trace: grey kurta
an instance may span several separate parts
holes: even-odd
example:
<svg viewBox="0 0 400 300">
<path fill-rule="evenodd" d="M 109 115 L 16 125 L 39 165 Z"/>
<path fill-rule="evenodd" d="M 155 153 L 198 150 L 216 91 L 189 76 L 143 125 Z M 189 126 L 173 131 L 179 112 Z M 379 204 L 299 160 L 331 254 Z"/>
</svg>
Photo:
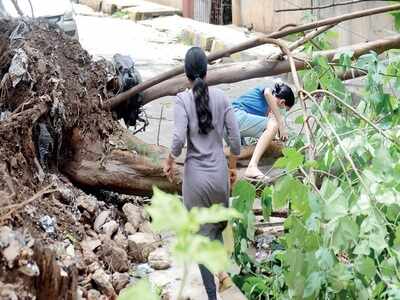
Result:
<svg viewBox="0 0 400 300">
<path fill-rule="evenodd" d="M 209 107 L 212 113 L 213 123 L 214 129 L 206 135 L 199 133 L 198 121 L 195 104 L 191 89 L 176 95 L 173 140 L 171 152 L 175 157 L 179 156 L 187 139 L 187 152 L 184 169 L 183 190 L 183 197 L 185 205 L 189 210 L 193 207 L 209 207 L 213 204 L 219 203 L 228 206 L 229 196 L 229 186 L 227 161 L 223 151 L 223 142 L 224 130 L 226 130 L 228 135 L 231 152 L 236 155 L 240 155 L 240 137 L 238 125 L 232 108 L 228 99 L 219 88 L 209 87 Z"/>
</svg>

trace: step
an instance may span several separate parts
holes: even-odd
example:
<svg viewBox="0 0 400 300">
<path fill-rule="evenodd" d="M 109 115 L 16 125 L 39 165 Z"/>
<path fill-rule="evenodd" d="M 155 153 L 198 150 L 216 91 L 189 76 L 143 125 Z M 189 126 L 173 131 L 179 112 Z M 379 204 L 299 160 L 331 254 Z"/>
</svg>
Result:
<svg viewBox="0 0 400 300">
<path fill-rule="evenodd" d="M 129 2 L 129 6 L 124 7 L 120 10 L 127 13 L 129 19 L 136 21 L 139 21 L 156 18 L 157 17 L 161 17 L 177 15 L 181 15 L 181 10 L 171 7 L 150 2 L 141 0 L 129 0 L 131 1 L 126 0 L 126 2 Z"/>
</svg>

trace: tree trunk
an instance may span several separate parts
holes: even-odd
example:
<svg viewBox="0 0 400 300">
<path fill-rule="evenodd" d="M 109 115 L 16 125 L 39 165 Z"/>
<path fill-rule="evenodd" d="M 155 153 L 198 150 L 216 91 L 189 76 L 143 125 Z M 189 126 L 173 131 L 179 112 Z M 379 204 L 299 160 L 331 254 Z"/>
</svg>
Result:
<svg viewBox="0 0 400 300">
<path fill-rule="evenodd" d="M 79 185 L 90 188 L 102 188 L 128 194 L 143 195 L 151 195 L 153 184 L 168 192 L 179 192 L 181 188 L 180 181 L 180 170 L 178 169 L 175 182 L 169 182 L 163 172 L 162 162 L 168 153 L 167 148 L 146 144 L 128 132 L 122 131 L 111 137 L 108 141 L 94 140 L 89 137 L 84 137 L 79 129 L 75 129 L 73 133 L 70 141 L 74 148 L 72 149 L 73 155 L 63 167 L 63 172 L 68 175 L 70 179 Z"/>
</svg>

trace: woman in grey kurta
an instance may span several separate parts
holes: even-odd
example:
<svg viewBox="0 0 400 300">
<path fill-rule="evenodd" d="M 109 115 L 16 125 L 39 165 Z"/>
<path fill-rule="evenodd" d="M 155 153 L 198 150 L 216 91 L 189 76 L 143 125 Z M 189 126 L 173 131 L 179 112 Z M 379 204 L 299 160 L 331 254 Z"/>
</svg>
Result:
<svg viewBox="0 0 400 300">
<path fill-rule="evenodd" d="M 185 205 L 189 210 L 193 207 L 209 207 L 214 204 L 221 204 L 228 207 L 229 195 L 229 179 L 234 180 L 236 176 L 236 156 L 240 154 L 240 137 L 238 125 L 232 108 L 229 101 L 222 91 L 214 87 L 208 87 L 204 79 L 207 71 L 207 59 L 203 50 L 197 47 L 193 47 L 187 53 L 185 59 L 185 71 L 192 88 L 176 95 L 173 140 L 170 154 L 165 165 L 165 172 L 169 177 L 173 173 L 174 159 L 180 155 L 187 140 L 187 152 L 185 161 L 183 183 L 183 198 Z M 204 266 L 200 266 L 201 272 L 209 300 L 217 299 L 214 277 Z M 225 224 L 207 224 L 201 228 L 200 233 L 212 239 L 222 240 L 222 234 Z M 223 139 L 225 129 L 228 135 L 231 152 L 228 171 L 228 164 L 223 151 Z"/>
</svg>

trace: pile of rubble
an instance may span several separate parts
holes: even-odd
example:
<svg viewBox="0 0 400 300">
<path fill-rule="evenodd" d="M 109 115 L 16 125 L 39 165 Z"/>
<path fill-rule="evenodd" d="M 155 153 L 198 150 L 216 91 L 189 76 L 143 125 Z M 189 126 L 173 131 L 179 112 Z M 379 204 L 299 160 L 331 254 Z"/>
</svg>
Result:
<svg viewBox="0 0 400 300">
<path fill-rule="evenodd" d="M 160 236 L 153 233 L 147 216 L 143 208 L 143 198 L 123 195 L 119 197 L 121 202 L 125 202 L 120 210 L 116 205 L 100 201 L 94 196 L 85 194 L 81 191 L 64 188 L 64 192 L 69 191 L 71 199 L 76 204 L 77 210 L 73 216 L 83 227 L 81 240 L 60 230 L 57 218 L 46 215 L 40 219 L 37 229 L 42 231 L 41 237 L 37 241 L 25 227 L 13 229 L 9 226 L 0 227 L 0 275 L 0 299 L 33 299 L 36 295 L 35 290 L 31 287 L 35 285 L 35 279 L 41 276 L 40 272 L 45 268 L 37 258 L 40 253 L 36 243 L 46 241 L 53 252 L 62 270 L 74 265 L 77 271 L 78 299 L 107 299 L 114 298 L 127 286 L 134 283 L 149 271 L 170 268 L 169 254 L 161 247 L 163 243 Z"/>
</svg>

